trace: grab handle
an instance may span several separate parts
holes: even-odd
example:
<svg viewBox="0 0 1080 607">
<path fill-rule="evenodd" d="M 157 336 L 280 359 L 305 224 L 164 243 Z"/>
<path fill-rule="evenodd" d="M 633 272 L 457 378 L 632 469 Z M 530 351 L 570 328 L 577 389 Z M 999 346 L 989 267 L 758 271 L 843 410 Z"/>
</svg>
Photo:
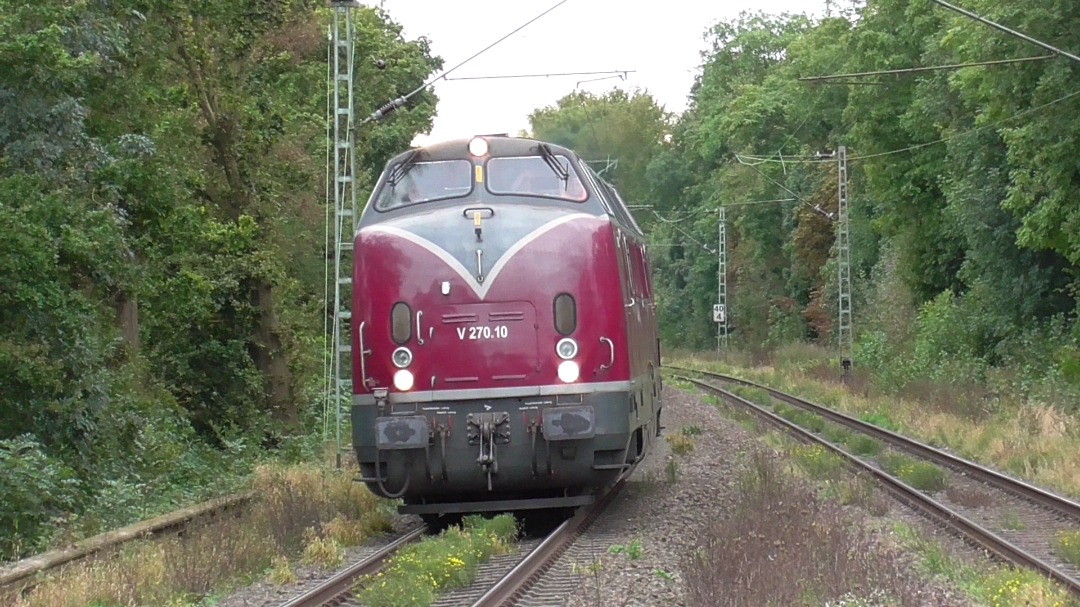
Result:
<svg viewBox="0 0 1080 607">
<path fill-rule="evenodd" d="M 358 330 L 359 342 L 359 358 L 361 370 L 362 385 L 366 388 L 368 385 L 368 379 L 366 373 L 366 356 L 369 352 L 364 348 L 364 331 L 366 322 L 361 322 Z"/>
<path fill-rule="evenodd" d="M 423 312 L 418 310 L 416 316 L 416 331 L 418 344 L 422 346 L 425 342 L 422 336 L 421 325 L 422 318 Z"/>
<path fill-rule="evenodd" d="M 599 369 L 602 371 L 612 368 L 614 364 L 615 360 L 615 349 L 613 341 L 611 339 L 604 337 L 599 337 L 601 343 L 605 342 L 608 344 L 610 352 L 610 359 L 608 364 L 602 364 Z"/>
</svg>

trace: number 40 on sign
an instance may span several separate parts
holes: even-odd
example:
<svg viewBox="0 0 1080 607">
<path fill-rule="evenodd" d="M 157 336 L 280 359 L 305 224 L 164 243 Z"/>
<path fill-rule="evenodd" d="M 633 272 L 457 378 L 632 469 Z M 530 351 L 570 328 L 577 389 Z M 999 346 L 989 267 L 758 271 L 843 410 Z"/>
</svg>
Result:
<svg viewBox="0 0 1080 607">
<path fill-rule="evenodd" d="M 713 321 L 719 323 L 726 322 L 726 310 L 724 304 L 714 304 L 713 309 Z"/>
</svg>

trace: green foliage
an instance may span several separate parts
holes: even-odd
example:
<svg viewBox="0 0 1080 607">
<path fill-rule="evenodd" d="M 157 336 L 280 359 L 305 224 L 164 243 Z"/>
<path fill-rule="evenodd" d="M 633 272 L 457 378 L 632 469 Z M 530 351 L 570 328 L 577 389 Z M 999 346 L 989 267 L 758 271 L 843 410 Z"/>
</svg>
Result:
<svg viewBox="0 0 1080 607">
<path fill-rule="evenodd" d="M 640 92 L 629 94 L 619 89 L 597 97 L 587 92 L 576 92 L 559 99 L 556 105 L 534 111 L 529 117 L 532 135 L 537 138 L 569 147 L 585 158 L 606 179 L 614 184 L 628 203 L 640 204 L 648 201 L 647 167 L 661 145 L 668 130 L 669 116 L 648 93 Z M 652 218 L 642 214 L 640 221 L 646 225 Z"/>
<path fill-rule="evenodd" d="M 812 478 L 818 480 L 834 480 L 838 478 L 845 468 L 845 461 L 820 445 L 813 444 L 811 445 L 797 445 L 791 448 L 791 455 L 797 464 L 801 468 Z"/>
<path fill-rule="evenodd" d="M 947 475 L 940 467 L 928 462 L 916 460 L 908 456 L 891 452 L 887 452 L 880 455 L 878 459 L 883 469 L 911 486 L 924 491 L 936 491 L 944 489 L 947 483 Z"/>
<path fill-rule="evenodd" d="M 17 554 L 28 544 L 34 544 L 42 531 L 42 527 L 56 518 L 62 517 L 76 505 L 80 491 L 74 471 L 44 453 L 38 443 L 27 435 L 11 440 L 0 440 L 0 499 L 6 505 L 0 513 L 0 549 L 5 554 Z"/>
<path fill-rule="evenodd" d="M 860 434 L 849 435 L 849 438 L 845 444 L 850 451 L 855 454 L 865 456 L 871 456 L 876 455 L 882 451 L 883 447 L 882 443 L 868 436 Z"/>
<path fill-rule="evenodd" d="M 0 559 L 41 547 L 53 536 L 90 533 L 237 486 L 267 446 L 285 445 L 293 458 L 307 429 L 315 427 L 321 407 L 309 390 L 321 374 L 324 188 L 327 8 L 308 0 L 274 2 L 68 2 L 48 1 L 6 5 L 0 17 L 0 259 L 0 439 L 8 481 L 0 492 L 0 500 L 15 505 L 0 523 Z M 357 35 L 358 110 L 361 114 L 421 84 L 440 64 L 424 39 L 409 41 L 384 11 L 365 8 L 353 11 Z M 364 131 L 358 179 L 362 184 L 420 131 L 430 128 L 436 98 L 426 91 L 389 122 Z M 41 471 L 38 479 L 27 476 L 12 453 L 22 454 Z M 390 61 L 385 71 L 375 68 L 374 57 Z"/>
<path fill-rule="evenodd" d="M 466 517 L 462 528 L 452 528 L 435 537 L 407 546 L 391 559 L 383 571 L 362 582 L 361 598 L 365 605 L 376 607 L 420 607 L 428 605 L 445 589 L 465 587 L 470 583 L 479 564 L 487 561 L 494 555 L 506 552 L 518 533 L 514 516 L 503 514 L 489 520 L 477 515 Z"/>
<path fill-rule="evenodd" d="M 1064 560 L 1074 566 L 1080 566 L 1080 532 L 1074 531 L 1064 531 L 1059 533 L 1055 539 L 1054 546 L 1055 552 Z"/>
</svg>

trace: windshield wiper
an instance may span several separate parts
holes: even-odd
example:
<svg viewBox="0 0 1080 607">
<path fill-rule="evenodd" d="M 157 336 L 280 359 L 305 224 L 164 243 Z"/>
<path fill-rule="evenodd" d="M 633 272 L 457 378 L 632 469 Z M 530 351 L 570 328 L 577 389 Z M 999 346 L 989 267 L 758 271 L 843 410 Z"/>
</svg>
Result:
<svg viewBox="0 0 1080 607">
<path fill-rule="evenodd" d="M 538 146 L 540 155 L 548 166 L 563 183 L 565 189 L 569 176 L 569 171 L 568 167 L 563 167 L 558 160 L 547 144 L 541 144 Z"/>
<path fill-rule="evenodd" d="M 413 149 L 404 160 L 393 168 L 387 178 L 387 182 L 391 187 L 395 187 L 412 169 L 415 165 L 421 151 L 418 149 Z"/>
</svg>

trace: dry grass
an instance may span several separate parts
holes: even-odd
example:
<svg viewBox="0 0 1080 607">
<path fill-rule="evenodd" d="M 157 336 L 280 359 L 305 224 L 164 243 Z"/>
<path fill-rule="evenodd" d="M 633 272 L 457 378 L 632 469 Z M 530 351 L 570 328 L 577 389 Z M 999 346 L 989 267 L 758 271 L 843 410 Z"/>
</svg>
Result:
<svg viewBox="0 0 1080 607">
<path fill-rule="evenodd" d="M 719 514 L 719 518 L 709 525 L 699 546 L 683 565 L 690 606 L 795 605 L 818 605 L 845 597 L 869 595 L 873 589 L 878 589 L 894 601 L 888 604 L 917 605 L 916 588 L 898 573 L 895 559 L 880 548 L 869 534 L 848 518 L 836 502 L 818 500 L 812 487 L 783 473 L 781 466 L 766 453 L 754 454 L 740 481 L 741 501 L 737 508 Z"/>
<path fill-rule="evenodd" d="M 288 557 L 302 554 L 308 562 L 329 566 L 340 560 L 341 546 L 355 544 L 388 528 L 390 522 L 371 493 L 351 480 L 350 471 L 339 471 L 312 465 L 290 467 L 266 466 L 256 471 L 254 486 L 261 498 L 251 509 L 235 516 L 225 516 L 167 539 L 129 544 L 120 550 L 71 567 L 43 583 L 16 602 L 16 607 L 83 607 L 87 605 L 190 605 L 213 591 L 226 587 L 234 581 L 269 571 L 268 578 L 284 582 L 293 579 Z"/>
<path fill-rule="evenodd" d="M 984 387 L 922 383 L 912 387 L 919 399 L 876 395 L 872 387 L 856 392 L 833 380 L 823 381 L 819 361 L 801 365 L 791 362 L 784 367 L 733 367 L 716 360 L 684 358 L 677 360 L 669 357 L 672 363 L 730 373 L 802 396 L 819 403 L 856 416 L 887 417 L 890 425 L 902 433 L 938 446 L 944 446 L 960 455 L 1008 472 L 1038 485 L 1080 498 L 1080 477 L 1074 473 L 1080 466 L 1080 421 L 1049 403 L 991 401 L 989 393 Z"/>
</svg>

